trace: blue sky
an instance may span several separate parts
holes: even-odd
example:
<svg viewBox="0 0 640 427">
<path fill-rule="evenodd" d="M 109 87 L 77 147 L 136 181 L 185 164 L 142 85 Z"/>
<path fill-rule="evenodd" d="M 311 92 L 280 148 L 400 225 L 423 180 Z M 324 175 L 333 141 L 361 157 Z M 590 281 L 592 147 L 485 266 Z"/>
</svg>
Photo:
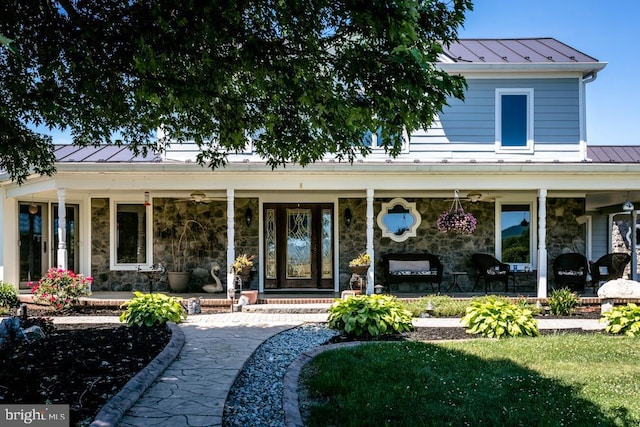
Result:
<svg viewBox="0 0 640 427">
<path fill-rule="evenodd" d="M 599 0 L 476 0 L 473 11 L 467 15 L 465 26 L 459 32 L 460 38 L 506 38 L 529 37 L 552 37 L 608 64 L 595 81 L 587 85 L 587 140 L 590 145 L 640 145 L 640 137 L 634 126 L 640 119 L 640 57 L 636 43 L 640 43 L 640 26 L 637 21 L 640 16 L 640 0 L 603 1 Z M 69 136 L 54 133 L 54 143 L 68 142 Z"/>
<path fill-rule="evenodd" d="M 459 32 L 459 38 L 506 38 L 529 37 L 552 37 L 580 51 L 608 64 L 599 74 L 595 81 L 587 85 L 587 140 L 589 145 L 640 145 L 640 136 L 635 127 L 640 119 L 640 79 L 639 60 L 640 26 L 637 21 L 640 16 L 640 0 L 605 1 L 601 0 L 474 0 L 474 11 L 467 14 L 465 25 Z"/>
</svg>

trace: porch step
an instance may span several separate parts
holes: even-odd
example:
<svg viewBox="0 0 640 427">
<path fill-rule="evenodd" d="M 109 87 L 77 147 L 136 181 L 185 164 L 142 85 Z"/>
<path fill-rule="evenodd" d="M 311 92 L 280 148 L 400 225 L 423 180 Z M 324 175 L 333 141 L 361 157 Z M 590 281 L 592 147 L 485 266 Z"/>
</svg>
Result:
<svg viewBox="0 0 640 427">
<path fill-rule="evenodd" d="M 271 304 L 255 304 L 245 305 L 241 307 L 242 312 L 255 313 L 295 313 L 299 314 L 304 313 L 327 313 L 330 306 L 330 303 L 317 303 L 295 304 Z"/>
</svg>

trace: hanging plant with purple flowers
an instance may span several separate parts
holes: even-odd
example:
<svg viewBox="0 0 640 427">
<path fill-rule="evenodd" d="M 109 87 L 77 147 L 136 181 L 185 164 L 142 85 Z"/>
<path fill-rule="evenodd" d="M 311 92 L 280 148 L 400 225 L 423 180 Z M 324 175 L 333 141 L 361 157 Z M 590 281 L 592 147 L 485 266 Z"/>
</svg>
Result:
<svg viewBox="0 0 640 427">
<path fill-rule="evenodd" d="M 454 199 L 451 207 L 448 211 L 444 211 L 437 219 L 436 224 L 439 231 L 456 235 L 470 235 L 475 231 L 477 224 L 476 218 L 470 212 L 465 212 L 460 203 L 457 189 L 454 193 Z"/>
</svg>

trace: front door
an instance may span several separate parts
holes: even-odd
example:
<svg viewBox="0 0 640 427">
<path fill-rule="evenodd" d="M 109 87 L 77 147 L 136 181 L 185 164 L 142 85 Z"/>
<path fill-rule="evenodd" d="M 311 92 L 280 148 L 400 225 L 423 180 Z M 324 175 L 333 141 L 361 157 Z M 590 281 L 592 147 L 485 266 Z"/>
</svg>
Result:
<svg viewBox="0 0 640 427">
<path fill-rule="evenodd" d="M 20 268 L 19 279 L 21 288 L 28 288 L 27 283 L 33 281 L 39 280 L 48 267 L 48 262 L 47 257 L 49 248 L 47 237 L 47 215 L 48 205 L 40 203 L 19 203 L 19 251 L 20 257 L 19 262 Z"/>
<path fill-rule="evenodd" d="M 36 203 L 19 203 L 19 259 L 20 271 L 19 276 L 20 288 L 28 288 L 28 283 L 37 281 L 42 277 L 49 267 L 59 265 L 57 257 L 58 235 L 58 204 Z M 77 239 L 78 225 L 77 220 L 79 206 L 66 204 L 66 210 L 67 268 L 73 271 L 77 271 L 78 262 Z"/>
<path fill-rule="evenodd" d="M 265 289 L 333 289 L 333 220 L 333 204 L 264 204 Z"/>
</svg>

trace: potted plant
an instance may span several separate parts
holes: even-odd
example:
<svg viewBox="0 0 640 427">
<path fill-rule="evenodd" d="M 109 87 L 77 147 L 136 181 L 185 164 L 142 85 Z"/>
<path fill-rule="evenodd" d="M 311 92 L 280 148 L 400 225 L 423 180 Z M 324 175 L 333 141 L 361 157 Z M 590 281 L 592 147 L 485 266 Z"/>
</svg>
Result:
<svg viewBox="0 0 640 427">
<path fill-rule="evenodd" d="M 187 291 L 190 277 L 190 272 L 185 270 L 187 260 L 189 253 L 189 242 L 195 239 L 193 227 L 198 227 L 204 231 L 204 227 L 198 221 L 191 219 L 187 219 L 177 231 L 171 242 L 171 252 L 173 263 L 173 270 L 167 273 L 169 285 L 173 291 L 180 292 Z"/>
<path fill-rule="evenodd" d="M 447 211 L 445 211 L 437 218 L 436 223 L 438 230 L 444 233 L 449 233 L 455 235 L 470 235 L 475 231 L 477 224 L 476 218 L 470 212 L 465 212 L 459 200 L 458 192 L 457 189 L 454 193 L 454 199 L 451 208 Z"/>
<path fill-rule="evenodd" d="M 240 277 L 244 283 L 248 283 L 251 270 L 253 266 L 253 260 L 255 259 L 255 255 L 248 256 L 247 254 L 242 254 L 237 257 L 232 265 L 231 269 L 233 273 Z"/>
<path fill-rule="evenodd" d="M 367 253 L 361 253 L 359 256 L 351 260 L 349 264 L 350 269 L 352 273 L 357 275 L 362 276 L 366 275 L 371 263 L 371 256 Z"/>
</svg>

